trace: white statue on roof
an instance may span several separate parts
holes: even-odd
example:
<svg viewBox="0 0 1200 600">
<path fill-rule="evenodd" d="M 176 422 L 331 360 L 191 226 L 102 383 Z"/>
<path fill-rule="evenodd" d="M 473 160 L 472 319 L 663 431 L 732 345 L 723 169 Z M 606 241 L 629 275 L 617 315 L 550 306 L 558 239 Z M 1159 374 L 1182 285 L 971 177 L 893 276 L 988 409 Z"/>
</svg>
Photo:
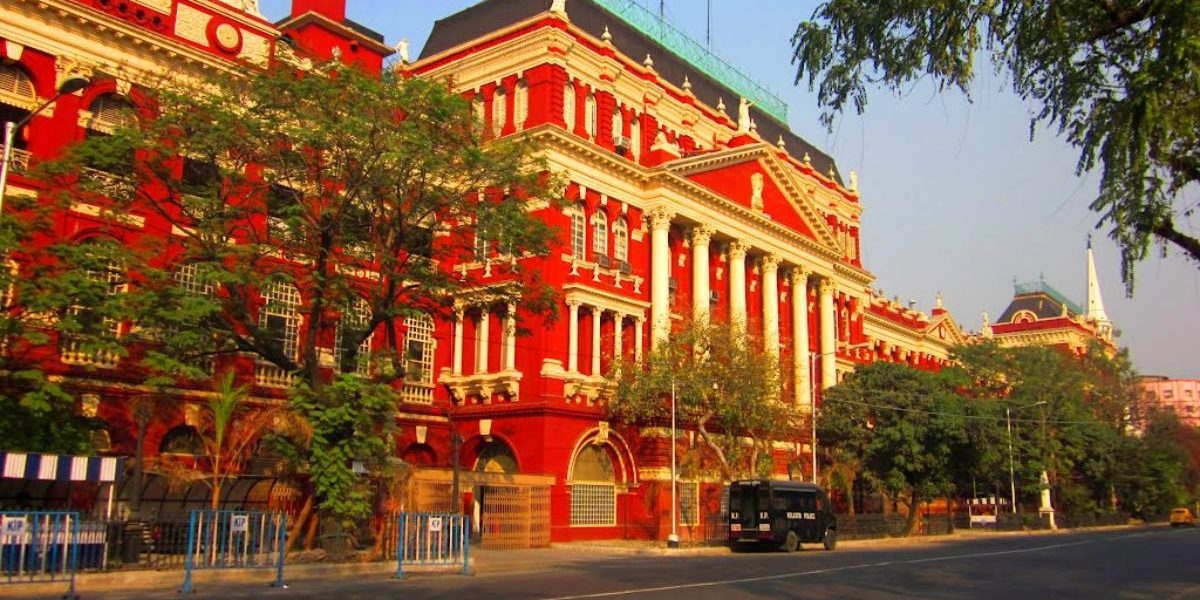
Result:
<svg viewBox="0 0 1200 600">
<path fill-rule="evenodd" d="M 552 0 L 549 12 L 562 14 L 565 15 L 566 13 L 566 7 L 565 9 L 566 0 Z"/>
<path fill-rule="evenodd" d="M 402 63 L 407 64 L 410 62 L 409 51 L 409 43 L 406 37 L 397 44 L 396 49 Z"/>
<path fill-rule="evenodd" d="M 751 125 L 750 108 L 754 105 L 744 97 L 740 97 L 738 112 L 737 131 L 740 133 L 749 133 L 751 129 Z"/>
</svg>

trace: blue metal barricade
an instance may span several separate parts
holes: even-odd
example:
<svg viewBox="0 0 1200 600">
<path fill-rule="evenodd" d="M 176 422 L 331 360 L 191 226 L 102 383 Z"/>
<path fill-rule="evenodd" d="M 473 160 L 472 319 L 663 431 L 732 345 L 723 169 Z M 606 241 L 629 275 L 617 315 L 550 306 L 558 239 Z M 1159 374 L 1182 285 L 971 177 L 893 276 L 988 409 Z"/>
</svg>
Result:
<svg viewBox="0 0 1200 600">
<path fill-rule="evenodd" d="M 78 566 L 79 515 L 75 512 L 49 511 L 27 511 L 23 512 L 0 512 L 0 584 L 68 582 L 67 598 L 75 596 L 75 576 Z"/>
<path fill-rule="evenodd" d="M 469 574 L 469 535 L 470 531 L 469 518 L 465 515 L 453 514 L 402 513 L 398 517 L 397 567 L 396 578 L 403 579 L 406 565 L 461 567 L 461 574 Z"/>
<path fill-rule="evenodd" d="M 193 510 L 190 515 L 185 564 L 185 578 L 181 591 L 189 594 L 192 590 L 193 570 L 243 568 L 275 568 L 274 587 L 283 587 L 283 572 L 286 550 L 287 514 L 249 511 L 231 511 Z"/>
</svg>

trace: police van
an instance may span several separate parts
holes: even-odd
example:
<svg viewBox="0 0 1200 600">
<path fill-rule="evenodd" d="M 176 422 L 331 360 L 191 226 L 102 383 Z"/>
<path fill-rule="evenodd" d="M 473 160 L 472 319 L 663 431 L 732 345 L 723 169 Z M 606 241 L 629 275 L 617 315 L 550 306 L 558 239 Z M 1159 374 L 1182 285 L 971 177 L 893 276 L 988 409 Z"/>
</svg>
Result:
<svg viewBox="0 0 1200 600">
<path fill-rule="evenodd" d="M 754 544 L 777 546 L 789 552 L 797 551 L 802 543 L 823 543 L 826 550 L 833 550 L 837 543 L 837 524 L 827 493 L 816 484 L 790 481 L 745 480 L 732 482 L 729 488 L 728 541 L 734 550 Z"/>
</svg>

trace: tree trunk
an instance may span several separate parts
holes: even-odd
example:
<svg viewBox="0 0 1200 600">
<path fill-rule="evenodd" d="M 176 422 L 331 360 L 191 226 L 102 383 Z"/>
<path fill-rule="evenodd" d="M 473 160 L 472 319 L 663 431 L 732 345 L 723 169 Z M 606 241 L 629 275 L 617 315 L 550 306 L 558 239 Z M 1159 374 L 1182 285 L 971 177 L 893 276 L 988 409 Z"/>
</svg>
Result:
<svg viewBox="0 0 1200 600">
<path fill-rule="evenodd" d="M 917 532 L 918 519 L 920 511 L 921 498 L 918 491 L 913 490 L 909 509 L 907 517 L 906 530 L 905 535 L 910 536 Z"/>
<path fill-rule="evenodd" d="M 707 413 L 697 421 L 697 430 L 706 446 L 711 449 L 719 461 L 724 477 L 728 480 L 734 480 L 732 470 L 724 453 L 713 441 L 710 437 L 706 429 L 706 423 L 711 417 L 713 413 Z"/>
<path fill-rule="evenodd" d="M 313 496 L 309 494 L 299 514 L 292 525 L 292 530 L 288 532 L 288 551 L 295 550 L 300 540 L 300 534 L 312 510 L 313 500 Z"/>
<path fill-rule="evenodd" d="M 320 518 L 320 513 L 318 512 L 311 515 L 308 530 L 305 536 L 304 543 L 304 550 L 312 550 L 313 548 L 318 529 Z"/>
</svg>

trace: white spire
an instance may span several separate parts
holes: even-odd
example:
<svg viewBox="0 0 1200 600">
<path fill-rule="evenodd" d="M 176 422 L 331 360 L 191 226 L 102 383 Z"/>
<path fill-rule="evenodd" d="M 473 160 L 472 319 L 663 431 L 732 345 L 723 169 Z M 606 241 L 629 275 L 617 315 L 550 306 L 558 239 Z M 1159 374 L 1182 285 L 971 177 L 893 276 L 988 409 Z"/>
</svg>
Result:
<svg viewBox="0 0 1200 600">
<path fill-rule="evenodd" d="M 1091 237 L 1089 234 L 1087 248 L 1087 266 L 1088 270 L 1087 293 L 1087 308 L 1086 319 L 1095 323 L 1100 332 L 1104 335 L 1111 331 L 1111 322 L 1105 310 L 1102 298 L 1094 260 Z"/>
</svg>

